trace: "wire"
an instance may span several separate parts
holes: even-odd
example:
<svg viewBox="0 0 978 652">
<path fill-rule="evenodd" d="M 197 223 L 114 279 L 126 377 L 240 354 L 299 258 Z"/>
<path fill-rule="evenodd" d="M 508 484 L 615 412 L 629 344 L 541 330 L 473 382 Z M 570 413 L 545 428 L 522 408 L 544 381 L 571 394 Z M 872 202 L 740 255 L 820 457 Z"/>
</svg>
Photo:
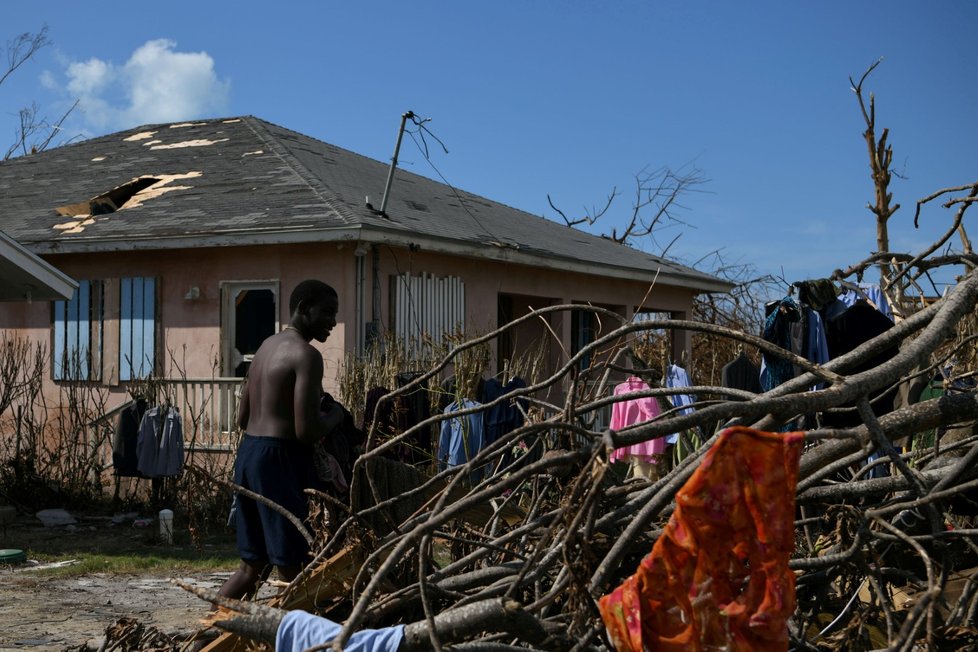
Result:
<svg viewBox="0 0 978 652">
<path fill-rule="evenodd" d="M 428 118 L 424 118 L 420 119 L 412 113 L 411 116 L 412 121 L 418 128 L 418 133 L 424 145 L 424 154 L 427 159 L 429 155 L 428 153 L 427 142 L 424 137 L 424 133 L 426 132 L 439 143 L 446 155 L 449 151 L 443 142 L 432 132 L 424 125 L 432 119 Z"/>
<path fill-rule="evenodd" d="M 463 209 L 480 228 L 484 234 L 499 242 L 501 240 L 479 220 L 469 208 L 457 189 L 447 179 L 433 162 L 430 157 L 427 142 L 424 137 L 425 132 L 437 141 L 447 155 L 448 150 L 444 143 L 430 130 L 425 125 L 431 118 L 423 118 L 413 115 L 410 120 L 419 128 L 415 131 L 405 129 L 427 162 L 445 185 L 449 187 Z M 420 136 L 422 144 L 419 144 L 415 134 Z"/>
</svg>

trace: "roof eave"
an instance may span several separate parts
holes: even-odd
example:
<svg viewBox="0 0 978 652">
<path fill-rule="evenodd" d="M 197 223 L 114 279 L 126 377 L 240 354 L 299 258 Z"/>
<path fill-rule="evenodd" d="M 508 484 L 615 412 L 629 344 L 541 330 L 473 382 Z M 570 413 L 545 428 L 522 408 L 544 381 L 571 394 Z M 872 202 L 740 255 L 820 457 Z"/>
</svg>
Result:
<svg viewBox="0 0 978 652">
<path fill-rule="evenodd" d="M 0 231 L 0 274 L 4 281 L 0 294 L 0 301 L 37 301 L 69 299 L 78 286 L 77 282 L 34 254 L 28 249 L 4 233 Z"/>
<path fill-rule="evenodd" d="M 239 246 L 320 242 L 361 242 L 405 247 L 413 245 L 428 251 L 475 259 L 489 260 L 601 276 L 613 275 L 624 280 L 665 284 L 699 293 L 728 292 L 734 287 L 732 283 L 703 275 L 684 274 L 658 267 L 639 268 L 608 263 L 597 263 L 559 256 L 547 251 L 521 249 L 504 245 L 466 241 L 408 232 L 401 229 L 372 225 L 314 228 L 304 225 L 291 229 L 234 229 L 167 236 L 128 234 L 115 237 L 93 236 L 73 236 L 63 239 L 26 243 L 34 252 L 42 254 L 77 253 L 194 248 L 213 246 Z"/>
<path fill-rule="evenodd" d="M 471 258 L 486 259 L 535 267 L 602 276 L 612 275 L 623 280 L 665 284 L 690 290 L 699 293 L 728 292 L 735 286 L 719 279 L 710 279 L 668 271 L 658 267 L 638 268 L 606 263 L 588 262 L 573 258 L 558 256 L 546 251 L 521 249 L 494 243 L 475 243 L 418 234 L 411 234 L 374 227 L 364 227 L 360 238 L 365 242 L 401 246 L 416 245 L 431 251 Z"/>
</svg>

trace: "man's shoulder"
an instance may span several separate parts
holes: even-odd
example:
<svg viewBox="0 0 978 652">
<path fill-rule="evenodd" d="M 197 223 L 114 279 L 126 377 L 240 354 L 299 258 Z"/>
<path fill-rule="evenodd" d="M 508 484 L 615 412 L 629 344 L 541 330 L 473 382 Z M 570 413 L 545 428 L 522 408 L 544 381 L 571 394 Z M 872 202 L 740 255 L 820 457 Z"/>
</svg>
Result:
<svg viewBox="0 0 978 652">
<path fill-rule="evenodd" d="M 303 360 L 315 358 L 321 359 L 321 354 L 310 344 L 299 338 L 290 336 L 287 332 L 281 331 L 270 336 L 263 342 L 256 354 L 256 358 L 264 358 L 270 356 L 280 360 L 284 358 L 295 360 Z"/>
<path fill-rule="evenodd" d="M 322 354 L 310 343 L 298 338 L 290 337 L 284 333 L 280 333 L 276 336 L 282 336 L 282 342 L 278 344 L 278 355 L 283 354 L 296 362 L 307 363 L 322 362 Z"/>
</svg>

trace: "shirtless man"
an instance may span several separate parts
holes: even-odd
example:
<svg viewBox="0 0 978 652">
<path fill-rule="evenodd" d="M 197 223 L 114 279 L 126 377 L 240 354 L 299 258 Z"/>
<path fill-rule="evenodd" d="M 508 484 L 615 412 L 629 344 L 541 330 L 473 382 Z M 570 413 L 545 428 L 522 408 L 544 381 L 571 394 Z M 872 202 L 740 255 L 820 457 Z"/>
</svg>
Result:
<svg viewBox="0 0 978 652">
<path fill-rule="evenodd" d="M 334 403 L 325 414 L 320 412 L 324 360 L 309 340 L 325 342 L 335 324 L 339 298 L 333 288 L 317 280 L 306 280 L 296 286 L 290 298 L 290 323 L 280 332 L 266 339 L 256 353 L 249 369 L 244 393 L 239 404 L 238 426 L 245 432 L 235 460 L 234 482 L 274 501 L 303 520 L 308 516 L 305 488 L 317 486 L 311 446 L 342 422 L 343 410 Z M 284 581 L 292 581 L 308 559 L 308 544 L 292 523 L 271 508 L 238 494 L 235 516 L 240 565 L 219 591 L 222 595 L 239 599 L 252 593 L 275 565 Z"/>
</svg>

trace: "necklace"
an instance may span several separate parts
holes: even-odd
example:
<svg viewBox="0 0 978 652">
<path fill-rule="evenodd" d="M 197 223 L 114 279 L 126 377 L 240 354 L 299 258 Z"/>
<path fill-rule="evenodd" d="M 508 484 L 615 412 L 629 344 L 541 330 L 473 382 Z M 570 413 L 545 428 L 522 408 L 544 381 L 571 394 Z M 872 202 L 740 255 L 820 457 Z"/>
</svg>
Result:
<svg viewBox="0 0 978 652">
<path fill-rule="evenodd" d="M 298 329 L 297 329 L 291 325 L 288 325 L 283 328 L 283 332 L 286 330 L 292 330 L 296 332 L 301 334 Z"/>
</svg>

